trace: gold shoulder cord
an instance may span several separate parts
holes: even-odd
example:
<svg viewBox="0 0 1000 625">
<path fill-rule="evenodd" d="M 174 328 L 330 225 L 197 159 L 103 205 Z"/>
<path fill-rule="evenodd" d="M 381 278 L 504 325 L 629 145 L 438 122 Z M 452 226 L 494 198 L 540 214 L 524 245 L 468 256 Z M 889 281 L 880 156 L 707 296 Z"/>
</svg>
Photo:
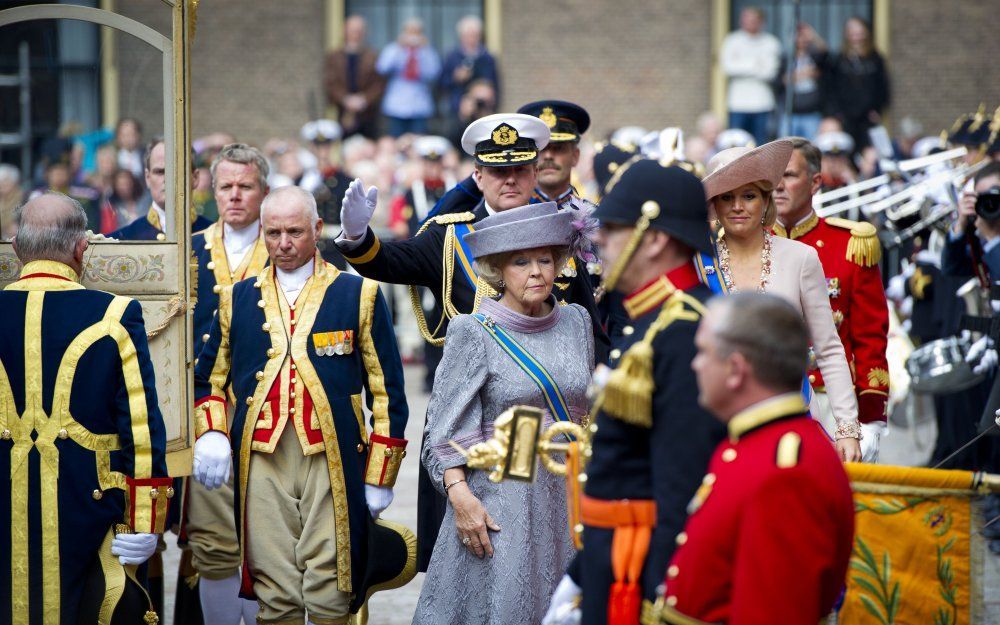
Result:
<svg viewBox="0 0 1000 625">
<path fill-rule="evenodd" d="M 653 422 L 652 407 L 652 397 L 655 387 L 653 375 L 653 353 L 652 342 L 656 335 L 678 320 L 698 321 L 705 311 L 703 304 L 696 299 L 678 290 L 667 299 L 656 319 L 646 332 L 642 340 L 632 345 L 623 356 L 620 365 L 613 371 L 597 404 L 612 416 L 636 426 L 650 428 Z"/>
<path fill-rule="evenodd" d="M 453 318 L 461 313 L 457 310 L 452 301 L 453 279 L 455 267 L 455 223 L 467 215 L 471 221 L 471 214 L 462 214 L 442 216 L 449 221 L 445 235 L 442 258 L 443 271 L 442 280 L 442 302 L 443 312 L 434 330 L 430 331 L 428 323 L 421 304 L 420 294 L 418 288 L 412 285 L 408 286 L 411 305 L 421 336 L 429 343 L 439 347 L 444 344 L 445 338 L 436 336 L 447 319 Z M 477 278 L 477 285 L 474 298 L 473 313 L 478 309 L 484 295 L 491 296 L 495 293 L 481 278 Z M 421 234 L 433 223 L 445 223 L 431 219 L 424 223 L 414 236 Z"/>
</svg>

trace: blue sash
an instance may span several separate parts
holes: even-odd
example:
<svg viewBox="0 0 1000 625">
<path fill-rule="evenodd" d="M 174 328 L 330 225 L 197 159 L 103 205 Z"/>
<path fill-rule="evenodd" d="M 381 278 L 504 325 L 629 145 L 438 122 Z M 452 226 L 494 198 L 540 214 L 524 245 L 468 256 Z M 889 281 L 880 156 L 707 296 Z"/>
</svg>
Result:
<svg viewBox="0 0 1000 625">
<path fill-rule="evenodd" d="M 727 294 L 728 290 L 722 278 L 721 271 L 716 257 L 710 254 L 699 252 L 694 258 L 696 266 L 700 274 L 702 283 L 709 287 L 714 294 Z"/>
<path fill-rule="evenodd" d="M 501 347 L 514 361 L 535 383 L 542 392 L 550 412 L 554 418 L 560 421 L 571 421 L 568 405 L 556 383 L 544 367 L 503 329 L 489 320 L 481 313 L 475 313 L 471 316 L 478 321 Z"/>
<path fill-rule="evenodd" d="M 478 277 L 473 266 L 473 257 L 464 240 L 464 235 L 474 231 L 472 224 L 457 224 L 454 226 L 455 248 L 455 255 L 457 263 L 474 291 L 476 289 Z"/>
</svg>

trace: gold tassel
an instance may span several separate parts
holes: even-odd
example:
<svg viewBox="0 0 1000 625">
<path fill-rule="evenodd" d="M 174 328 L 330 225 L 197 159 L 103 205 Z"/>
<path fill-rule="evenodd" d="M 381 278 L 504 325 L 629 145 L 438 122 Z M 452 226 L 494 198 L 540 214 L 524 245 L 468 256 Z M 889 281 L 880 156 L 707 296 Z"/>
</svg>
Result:
<svg viewBox="0 0 1000 625">
<path fill-rule="evenodd" d="M 654 387 L 653 372 L 653 349 L 650 343 L 644 340 L 633 345 L 623 356 L 620 365 L 612 373 L 605 387 L 603 395 L 602 409 L 612 416 L 638 427 L 652 428 L 652 398 Z"/>
<path fill-rule="evenodd" d="M 866 226 L 871 230 L 870 234 L 866 233 L 859 233 L 857 228 L 852 229 L 851 233 L 852 235 L 848 245 L 847 256 L 848 260 L 864 267 L 870 267 L 878 264 L 881 258 L 881 247 L 879 241 L 871 224 L 863 223 L 858 226 Z"/>
</svg>

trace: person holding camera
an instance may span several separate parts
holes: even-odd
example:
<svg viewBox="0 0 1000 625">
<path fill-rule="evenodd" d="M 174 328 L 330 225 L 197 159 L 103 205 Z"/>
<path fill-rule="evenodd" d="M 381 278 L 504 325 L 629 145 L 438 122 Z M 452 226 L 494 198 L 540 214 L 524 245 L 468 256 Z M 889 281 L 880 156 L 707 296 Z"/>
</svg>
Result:
<svg viewBox="0 0 1000 625">
<path fill-rule="evenodd" d="M 423 22 L 417 18 L 411 18 L 405 22 L 398 38 L 383 49 L 376 63 L 376 71 L 388 79 L 387 88 L 382 101 L 382 111 L 387 119 L 387 134 L 395 138 L 407 133 L 426 134 L 428 121 L 435 113 L 435 105 L 432 88 L 440 73 L 441 63 L 437 53 L 429 43 L 424 31 Z"/>
<path fill-rule="evenodd" d="M 973 275 L 977 272 L 975 264 L 981 264 L 993 279 L 1000 279 L 1000 162 L 991 162 L 978 172 L 973 180 L 973 190 L 963 192 L 959 202 L 958 214 L 949 231 L 947 243 L 942 254 L 942 271 L 949 275 Z"/>
</svg>

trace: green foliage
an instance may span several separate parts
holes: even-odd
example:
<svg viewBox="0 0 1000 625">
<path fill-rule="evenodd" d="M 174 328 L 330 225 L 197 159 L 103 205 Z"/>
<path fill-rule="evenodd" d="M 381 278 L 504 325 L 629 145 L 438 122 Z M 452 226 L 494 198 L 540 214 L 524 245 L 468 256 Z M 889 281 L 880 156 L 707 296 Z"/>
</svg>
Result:
<svg viewBox="0 0 1000 625">
<path fill-rule="evenodd" d="M 900 582 L 891 583 L 891 559 L 888 551 L 882 553 L 881 563 L 862 538 L 857 538 L 850 567 L 859 573 L 851 578 L 859 587 L 872 595 L 860 594 L 859 598 L 867 611 L 883 625 L 892 625 L 900 606 Z"/>
</svg>

